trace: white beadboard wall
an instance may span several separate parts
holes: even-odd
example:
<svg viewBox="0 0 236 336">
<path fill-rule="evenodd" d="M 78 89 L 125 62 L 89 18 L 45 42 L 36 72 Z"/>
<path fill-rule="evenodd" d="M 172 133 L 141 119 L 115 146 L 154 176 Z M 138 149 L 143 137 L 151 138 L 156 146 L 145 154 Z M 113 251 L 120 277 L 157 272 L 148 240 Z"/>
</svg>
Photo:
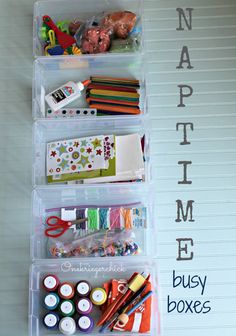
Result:
<svg viewBox="0 0 236 336">
<path fill-rule="evenodd" d="M 236 0 L 144 0 L 144 12 L 146 31 L 147 59 L 150 113 L 152 136 L 151 150 L 153 165 L 153 176 L 156 194 L 158 235 L 157 239 L 161 292 L 162 324 L 162 335 L 167 336 L 222 336 L 234 336 L 236 332 L 236 176 L 235 168 L 236 156 Z M 30 210 L 31 184 L 31 124 L 32 36 L 32 15 L 34 0 L 0 0 L 0 131 L 0 255 L 0 336 L 27 335 L 28 289 Z M 210 300 L 211 312 L 207 314 L 175 313 L 167 313 L 167 295 L 176 300 Z M 172 273 L 174 269 L 178 274 L 207 276 L 206 288 L 202 298 L 199 289 L 181 289 L 172 287 Z M 186 201 L 190 199 L 195 201 L 193 209 L 194 223 L 175 222 L 177 198 Z M 191 237 L 194 242 L 194 258 L 190 261 L 176 261 L 177 253 L 177 245 L 176 238 Z M 176 31 L 178 24 L 177 7 L 193 8 L 193 30 Z M 192 144 L 184 146 L 178 145 L 182 139 L 182 131 L 176 132 L 176 122 L 193 122 L 194 130 L 187 133 Z M 194 91 L 192 96 L 185 100 L 186 108 L 177 108 L 179 101 L 178 84 L 192 85 Z M 175 69 L 179 62 L 181 49 L 184 45 L 188 46 L 192 64 L 195 69 Z M 182 160 L 188 160 L 193 162 L 188 169 L 188 176 L 192 181 L 192 185 L 177 185 L 183 174 L 182 166 L 177 164 Z"/>
<path fill-rule="evenodd" d="M 235 223 L 236 207 L 236 71 L 236 0 L 174 0 L 165 1 L 145 1 L 145 18 L 146 26 L 149 97 L 152 131 L 153 178 L 155 182 L 156 200 L 158 211 L 157 219 L 158 231 L 158 254 L 162 303 L 162 330 L 164 336 L 206 335 L 215 336 L 225 335 L 230 336 L 236 335 L 236 274 L 235 270 L 236 252 L 236 227 Z M 167 295 L 174 301 L 185 300 L 210 301 L 211 311 L 207 314 L 167 312 Z M 194 275 L 207 276 L 205 294 L 201 296 L 199 288 L 192 289 L 174 288 L 172 284 L 173 270 L 179 275 Z M 187 200 L 194 200 L 193 211 L 194 222 L 176 222 L 176 199 L 182 199 L 185 205 Z M 192 238 L 194 242 L 192 261 L 177 261 L 177 238 Z M 192 30 L 176 31 L 179 25 L 177 8 L 194 8 L 193 15 Z M 179 84 L 192 85 L 193 95 L 185 100 L 186 108 L 176 107 L 179 103 Z M 182 46 L 187 46 L 190 54 L 192 69 L 176 69 L 179 63 Z M 176 123 L 191 122 L 194 126 L 194 131 L 188 130 L 188 138 L 190 145 L 179 145 L 183 138 L 183 130 L 176 132 Z M 192 180 L 192 185 L 181 185 L 177 183 L 183 178 L 183 167 L 177 163 L 183 160 L 192 161 L 192 165 L 188 167 L 188 179 Z"/>
</svg>

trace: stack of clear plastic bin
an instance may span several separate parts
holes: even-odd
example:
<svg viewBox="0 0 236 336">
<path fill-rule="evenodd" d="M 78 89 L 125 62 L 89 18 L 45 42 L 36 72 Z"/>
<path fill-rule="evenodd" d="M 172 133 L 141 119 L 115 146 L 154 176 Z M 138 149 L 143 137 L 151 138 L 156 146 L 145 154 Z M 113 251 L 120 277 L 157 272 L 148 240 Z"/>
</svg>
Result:
<svg viewBox="0 0 236 336">
<path fill-rule="evenodd" d="M 45 335 L 62 335 L 59 331 L 50 331 L 45 328 L 42 321 L 43 312 L 42 305 L 42 280 L 48 273 L 57 275 L 61 280 L 76 282 L 80 279 L 88 280 L 96 286 L 101 286 L 104 281 L 114 278 L 122 279 L 130 276 L 135 272 L 144 272 L 151 275 L 153 292 L 151 330 L 143 335 L 157 335 L 160 331 L 158 282 L 157 281 L 157 265 L 155 260 L 156 248 L 155 239 L 156 235 L 155 208 L 152 194 L 151 175 L 151 163 L 149 143 L 148 106 L 147 101 L 145 63 L 145 42 L 142 18 L 143 11 L 142 0 L 108 0 L 104 1 L 90 0 L 70 0 L 66 1 L 48 0 L 35 3 L 34 12 L 34 30 L 33 43 L 35 60 L 34 67 L 33 90 L 33 116 L 34 120 L 33 133 L 33 177 L 32 216 L 31 245 L 31 257 L 33 262 L 30 275 L 29 334 L 34 336 Z M 53 258 L 48 252 L 48 241 L 44 233 L 47 210 L 54 208 L 58 209 L 72 206 L 85 207 L 89 205 L 100 207 L 105 205 L 109 208 L 118 204 L 142 204 L 147 210 L 146 227 L 138 232 L 136 236 L 140 246 L 140 254 L 133 256 L 79 258 L 81 257 Z M 144 155 L 145 159 L 143 182 L 135 182 L 76 185 L 56 184 L 48 185 L 46 173 L 46 144 L 51 141 L 103 134 L 111 134 L 120 135 L 137 133 L 145 137 Z M 45 56 L 39 34 L 43 15 L 49 15 L 55 20 L 73 20 L 76 15 L 84 19 L 102 12 L 111 12 L 117 10 L 126 10 L 134 12 L 140 17 L 142 28 L 139 49 L 132 53 L 109 53 L 92 55 L 68 56 Z M 48 119 L 46 113 L 48 107 L 45 102 L 45 95 L 68 81 L 83 81 L 91 76 L 132 77 L 140 81 L 140 105 L 142 112 L 139 116 L 89 116 L 81 118 L 68 118 Z M 70 107 L 84 108 L 82 99 L 73 103 Z M 96 326 L 90 334 L 100 335 Z M 138 332 L 130 332 L 129 335 L 142 335 Z M 117 331 L 113 331 L 113 335 L 122 335 Z"/>
</svg>

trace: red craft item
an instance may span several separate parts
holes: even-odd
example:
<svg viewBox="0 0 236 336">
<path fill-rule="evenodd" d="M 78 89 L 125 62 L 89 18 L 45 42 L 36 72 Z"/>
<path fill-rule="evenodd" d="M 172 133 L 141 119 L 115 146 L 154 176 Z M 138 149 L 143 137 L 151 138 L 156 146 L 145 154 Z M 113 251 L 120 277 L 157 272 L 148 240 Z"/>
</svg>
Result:
<svg viewBox="0 0 236 336">
<path fill-rule="evenodd" d="M 102 53 L 108 51 L 110 47 L 111 43 L 110 36 L 110 30 L 106 28 L 96 27 L 91 27 L 87 29 L 83 35 L 81 42 L 81 48 L 83 53 L 90 54 Z"/>
<path fill-rule="evenodd" d="M 47 26 L 53 30 L 57 38 L 58 42 L 59 45 L 64 49 L 66 49 L 72 45 L 76 43 L 75 38 L 61 31 L 55 24 L 52 20 L 50 16 L 45 15 L 44 17 L 43 15 L 43 21 Z"/>
</svg>

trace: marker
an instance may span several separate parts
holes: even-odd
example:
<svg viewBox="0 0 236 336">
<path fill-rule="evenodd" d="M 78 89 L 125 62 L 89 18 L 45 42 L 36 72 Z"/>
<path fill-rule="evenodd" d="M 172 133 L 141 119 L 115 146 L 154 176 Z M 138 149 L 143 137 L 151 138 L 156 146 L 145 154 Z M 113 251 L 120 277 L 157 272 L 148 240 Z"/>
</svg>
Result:
<svg viewBox="0 0 236 336">
<path fill-rule="evenodd" d="M 78 329 L 82 332 L 83 332 L 87 333 L 92 331 L 94 326 L 94 322 L 92 318 L 89 316 L 82 316 L 80 317 L 79 318 L 77 324 L 78 325 Z"/>
<path fill-rule="evenodd" d="M 128 311 L 126 312 L 124 312 L 118 316 L 118 320 L 124 325 L 126 325 L 127 324 L 129 320 L 129 316 L 145 302 L 153 293 L 152 291 L 149 291 L 143 298 Z"/>
<path fill-rule="evenodd" d="M 73 298 L 75 293 L 73 284 L 72 284 L 68 282 L 66 282 L 62 283 L 59 287 L 58 292 L 59 296 L 63 299 L 68 300 L 72 298 Z"/>
<path fill-rule="evenodd" d="M 51 313 L 46 314 L 43 319 L 43 322 L 46 328 L 49 329 L 57 329 L 59 321 L 59 317 L 56 313 L 52 312 L 49 312 Z"/>
<path fill-rule="evenodd" d="M 76 304 L 76 308 L 78 313 L 82 315 L 88 315 L 92 310 L 93 306 L 91 301 L 87 298 L 82 298 L 78 300 Z"/>
<path fill-rule="evenodd" d="M 43 286 L 45 290 L 49 292 L 54 291 L 58 288 L 59 284 L 59 279 L 54 275 L 50 274 L 46 276 L 43 280 Z"/>
<path fill-rule="evenodd" d="M 76 291 L 78 295 L 78 296 L 83 297 L 85 297 L 89 295 L 91 291 L 91 285 L 89 284 L 90 283 L 84 280 L 82 280 L 78 282 L 76 286 Z"/>
<path fill-rule="evenodd" d="M 76 324 L 73 318 L 69 317 L 65 317 L 63 318 L 62 318 L 59 324 L 59 329 L 62 334 L 67 335 L 73 335 L 76 331 Z"/>
<path fill-rule="evenodd" d="M 46 295 L 44 299 L 44 304 L 46 309 L 50 310 L 54 310 L 58 307 L 60 300 L 59 296 L 55 293 L 50 293 Z"/>
<path fill-rule="evenodd" d="M 105 290 L 102 288 L 94 288 L 91 293 L 90 296 L 90 298 L 93 304 L 96 305 L 101 305 L 105 303 L 107 299 L 107 295 Z"/>
<path fill-rule="evenodd" d="M 70 300 L 67 300 L 63 301 L 60 305 L 60 309 L 59 307 L 61 314 L 65 317 L 71 317 L 75 312 L 75 308 L 74 303 Z"/>
</svg>

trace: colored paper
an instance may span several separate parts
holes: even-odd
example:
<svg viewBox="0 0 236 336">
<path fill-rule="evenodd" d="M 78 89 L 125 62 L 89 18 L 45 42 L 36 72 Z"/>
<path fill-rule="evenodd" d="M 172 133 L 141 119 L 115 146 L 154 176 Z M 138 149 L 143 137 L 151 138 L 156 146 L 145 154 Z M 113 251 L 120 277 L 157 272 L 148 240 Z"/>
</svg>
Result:
<svg viewBox="0 0 236 336">
<path fill-rule="evenodd" d="M 105 163 L 104 169 L 100 169 L 89 171 L 82 172 L 78 172 L 63 174 L 59 174 L 52 176 L 48 176 L 47 180 L 49 184 L 50 183 L 60 183 L 64 182 L 73 181 L 84 180 L 84 179 L 100 177 L 107 176 L 111 176 L 115 175 L 116 171 L 116 157 L 115 138 L 117 138 L 113 135 L 108 135 L 106 136 L 102 136 L 103 138 L 104 157 Z"/>
<path fill-rule="evenodd" d="M 141 139 L 139 134 L 131 134 L 129 135 L 116 136 L 116 171 L 115 176 L 106 176 L 99 178 L 93 178 L 85 180 L 84 179 L 84 183 L 96 183 L 113 182 L 134 180 L 143 178 L 144 170 L 144 164 L 142 148 L 141 143 Z"/>
</svg>

